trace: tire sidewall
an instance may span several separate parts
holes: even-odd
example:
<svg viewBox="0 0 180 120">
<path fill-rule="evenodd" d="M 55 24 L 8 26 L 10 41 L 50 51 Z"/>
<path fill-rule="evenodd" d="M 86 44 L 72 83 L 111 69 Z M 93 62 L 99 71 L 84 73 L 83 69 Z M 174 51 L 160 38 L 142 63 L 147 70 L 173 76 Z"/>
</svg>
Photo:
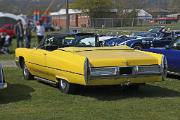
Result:
<svg viewBox="0 0 180 120">
<path fill-rule="evenodd" d="M 138 45 L 134 45 L 133 48 L 138 50 L 142 50 L 142 45 L 136 44 Z"/>
<path fill-rule="evenodd" d="M 65 80 L 60 80 L 59 83 L 59 89 L 60 89 L 62 93 L 68 94 L 70 90 L 69 91 L 70 87 L 70 84 Z"/>
<path fill-rule="evenodd" d="M 62 80 L 59 81 L 59 86 L 58 86 L 62 93 L 67 94 L 75 94 L 77 90 L 77 85 L 70 83 L 67 81 L 62 79 Z M 64 83 L 65 86 L 63 86 Z"/>
<path fill-rule="evenodd" d="M 32 76 L 27 67 L 24 62 L 23 67 L 23 75 L 25 80 L 29 80 L 33 77 Z"/>
</svg>

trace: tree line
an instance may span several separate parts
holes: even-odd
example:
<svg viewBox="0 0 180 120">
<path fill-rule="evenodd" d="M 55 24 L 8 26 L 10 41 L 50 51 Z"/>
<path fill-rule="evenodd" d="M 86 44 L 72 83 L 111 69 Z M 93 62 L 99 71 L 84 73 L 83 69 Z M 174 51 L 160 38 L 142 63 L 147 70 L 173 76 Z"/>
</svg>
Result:
<svg viewBox="0 0 180 120">
<path fill-rule="evenodd" d="M 119 15 L 123 15 L 127 9 L 133 9 L 131 10 L 140 9 L 165 9 L 175 13 L 180 12 L 180 7 L 179 0 L 76 0 L 71 4 L 71 8 L 78 9 L 82 10 L 83 12 L 88 14 L 90 17 L 94 18 L 103 17 L 107 17 L 107 13 L 108 13 L 113 9 L 119 10 L 118 11 Z M 135 16 L 136 12 L 135 11 L 132 11 L 130 16 L 131 17 Z M 133 14 L 132 14 L 133 12 L 135 13 Z"/>
</svg>

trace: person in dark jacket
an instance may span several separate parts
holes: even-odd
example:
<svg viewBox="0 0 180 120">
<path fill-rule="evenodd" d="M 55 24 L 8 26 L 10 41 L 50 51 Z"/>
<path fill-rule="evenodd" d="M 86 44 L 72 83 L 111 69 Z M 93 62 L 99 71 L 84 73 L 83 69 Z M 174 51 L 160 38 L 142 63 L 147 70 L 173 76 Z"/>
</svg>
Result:
<svg viewBox="0 0 180 120">
<path fill-rule="evenodd" d="M 24 46 L 23 42 L 24 36 L 24 31 L 22 21 L 21 22 L 20 18 L 15 26 L 15 30 L 17 39 L 17 48 L 22 47 Z"/>
<path fill-rule="evenodd" d="M 30 48 L 31 40 L 31 29 L 32 31 L 31 25 L 29 20 L 28 22 L 25 29 L 25 46 L 26 48 Z"/>
</svg>

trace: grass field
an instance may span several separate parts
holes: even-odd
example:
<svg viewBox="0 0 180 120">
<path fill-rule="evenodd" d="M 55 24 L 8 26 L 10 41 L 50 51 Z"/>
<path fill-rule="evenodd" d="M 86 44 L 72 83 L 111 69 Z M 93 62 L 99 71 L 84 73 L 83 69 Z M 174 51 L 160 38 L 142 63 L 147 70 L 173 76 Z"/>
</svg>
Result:
<svg viewBox="0 0 180 120">
<path fill-rule="evenodd" d="M 174 120 L 180 120 L 180 81 L 176 78 L 170 78 L 165 81 L 151 85 L 143 86 L 137 91 L 125 91 L 118 86 L 114 87 L 82 88 L 78 94 L 74 95 L 67 95 L 63 94 L 56 88 L 39 82 L 34 80 L 28 81 L 24 80 L 22 76 L 22 71 L 17 68 L 5 68 L 6 79 L 9 83 L 7 89 L 0 91 L 0 120 L 121 120 Z"/>
</svg>

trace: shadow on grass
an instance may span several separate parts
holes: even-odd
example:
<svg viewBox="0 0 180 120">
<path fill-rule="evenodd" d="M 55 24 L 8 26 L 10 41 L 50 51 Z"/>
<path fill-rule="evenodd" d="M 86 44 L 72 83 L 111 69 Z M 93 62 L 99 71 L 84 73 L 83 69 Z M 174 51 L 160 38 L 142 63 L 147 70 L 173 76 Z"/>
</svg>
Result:
<svg viewBox="0 0 180 120">
<path fill-rule="evenodd" d="M 0 104 L 5 104 L 13 102 L 19 102 L 17 101 L 27 100 L 31 99 L 31 95 L 30 93 L 34 92 L 34 89 L 28 86 L 19 84 L 8 84 L 8 87 L 5 89 L 0 91 Z"/>
<path fill-rule="evenodd" d="M 79 95 L 84 96 L 91 97 L 104 101 L 110 101 L 122 99 L 131 98 L 151 98 L 158 97 L 163 98 L 176 97 L 180 97 L 180 92 L 173 90 L 165 88 L 159 87 L 160 86 L 145 85 L 140 87 L 139 90 L 134 90 L 123 89 L 122 87 L 118 86 L 107 86 L 95 87 L 91 87 L 81 88 L 81 92 L 78 93 Z"/>
</svg>

